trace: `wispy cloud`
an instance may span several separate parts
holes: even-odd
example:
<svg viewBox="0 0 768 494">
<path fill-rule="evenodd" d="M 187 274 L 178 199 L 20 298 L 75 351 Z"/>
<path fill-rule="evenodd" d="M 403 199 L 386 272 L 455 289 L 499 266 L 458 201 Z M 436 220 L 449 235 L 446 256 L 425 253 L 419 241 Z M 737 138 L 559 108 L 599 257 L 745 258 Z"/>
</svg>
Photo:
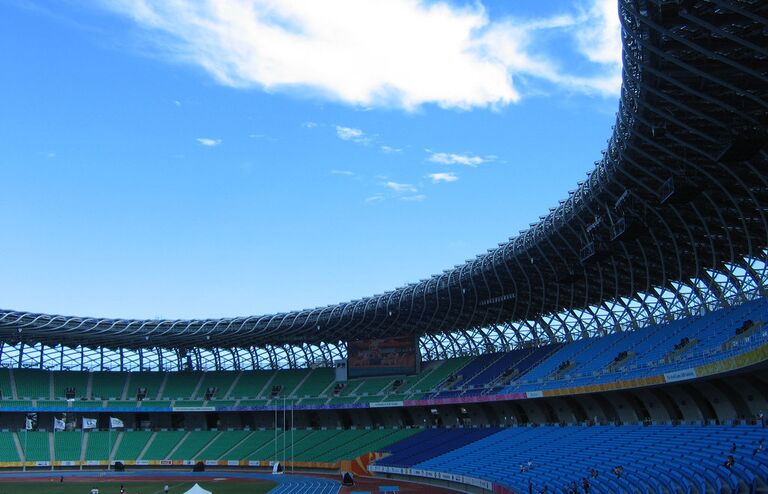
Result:
<svg viewBox="0 0 768 494">
<path fill-rule="evenodd" d="M 354 176 L 355 174 L 354 172 L 347 170 L 339 170 L 335 169 L 330 171 L 330 173 L 334 175 L 347 176 Z"/>
<path fill-rule="evenodd" d="M 439 172 L 437 173 L 432 173 L 427 175 L 433 183 L 439 183 L 443 182 L 448 183 L 457 181 L 459 178 L 455 173 L 451 172 Z"/>
<path fill-rule="evenodd" d="M 377 203 L 385 200 L 384 196 L 380 194 L 375 194 L 377 195 L 370 196 L 365 199 L 364 202 L 369 203 Z"/>
<path fill-rule="evenodd" d="M 339 138 L 343 140 L 351 141 L 360 144 L 369 144 L 373 137 L 367 135 L 360 129 L 336 125 L 336 133 Z"/>
<path fill-rule="evenodd" d="M 182 103 L 178 100 L 174 100 L 173 102 L 176 107 L 181 107 L 182 105 Z"/>
<path fill-rule="evenodd" d="M 338 137 L 343 140 L 354 140 L 359 138 L 363 136 L 363 131 L 359 129 L 341 126 L 336 126 L 336 132 Z"/>
<path fill-rule="evenodd" d="M 380 145 L 380 149 L 383 153 L 388 154 L 400 153 L 403 150 L 400 148 L 398 148 L 386 145 L 382 145 L 381 147 Z"/>
<path fill-rule="evenodd" d="M 450 165 L 455 164 L 474 167 L 495 160 L 496 156 L 482 156 L 470 154 L 463 154 L 440 152 L 434 152 L 427 150 L 430 155 L 427 159 L 432 162 L 437 163 Z"/>
<path fill-rule="evenodd" d="M 391 190 L 397 193 L 414 193 L 419 191 L 414 185 L 405 183 L 400 183 L 392 181 L 389 181 L 383 184 L 387 189 Z"/>
<path fill-rule="evenodd" d="M 404 196 L 400 198 L 400 200 L 410 202 L 420 202 L 426 199 L 426 195 L 422 194 L 415 194 L 417 195 Z"/>
<path fill-rule="evenodd" d="M 614 0 L 582 0 L 588 6 L 579 10 L 573 8 L 551 17 L 536 19 L 492 18 L 480 1 L 462 5 L 422 0 L 390 0 L 386 1 L 330 0 L 325 2 L 256 0 L 201 0 L 197 2 L 134 0 L 101 0 L 101 4 L 112 11 L 129 17 L 145 30 L 158 53 L 173 60 L 200 66 L 221 84 L 236 87 L 259 87 L 268 90 L 301 88 L 305 94 L 364 107 L 397 107 L 411 110 L 428 103 L 447 108 L 499 107 L 521 99 L 520 80 L 543 80 L 572 90 L 617 96 L 621 77 L 615 62 L 620 55 L 618 13 Z M 540 48 L 555 32 L 573 40 L 581 59 L 573 61 Z"/>
<path fill-rule="evenodd" d="M 217 146 L 222 143 L 221 139 L 203 138 L 196 138 L 197 142 L 202 145 L 208 147 L 213 147 Z"/>
<path fill-rule="evenodd" d="M 304 121 L 306 122 L 302 122 L 301 126 L 305 128 L 312 129 L 318 127 L 318 125 L 316 122 L 310 121 Z"/>
<path fill-rule="evenodd" d="M 265 134 L 256 133 L 252 133 L 247 136 L 252 139 L 265 140 L 270 142 L 274 142 L 278 141 L 278 139 L 269 135 Z"/>
</svg>

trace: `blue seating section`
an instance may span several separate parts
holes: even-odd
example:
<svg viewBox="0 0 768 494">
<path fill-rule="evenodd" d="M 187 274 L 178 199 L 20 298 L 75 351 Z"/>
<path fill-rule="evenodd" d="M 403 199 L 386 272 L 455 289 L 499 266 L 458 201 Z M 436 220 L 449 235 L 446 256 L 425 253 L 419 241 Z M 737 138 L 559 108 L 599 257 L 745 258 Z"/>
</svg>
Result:
<svg viewBox="0 0 768 494">
<path fill-rule="evenodd" d="M 737 355 L 768 343 L 768 299 L 760 298 L 734 307 L 718 310 L 703 316 L 696 316 L 663 324 L 654 325 L 638 330 L 612 334 L 604 337 L 581 340 L 564 345 L 528 372 L 499 392 L 506 393 L 551 389 L 598 384 L 645 377 L 691 368 Z M 761 325 L 752 334 L 736 337 L 736 331 L 747 319 Z M 690 344 L 683 349 L 675 352 L 675 346 L 685 337 L 689 338 Z M 558 368 L 564 361 L 571 361 L 571 366 L 559 375 L 555 375 Z M 629 352 L 629 357 L 615 364 L 614 360 L 621 351 Z"/>
<path fill-rule="evenodd" d="M 764 488 L 768 480 L 768 450 L 753 454 L 760 439 L 768 445 L 768 429 L 757 426 L 638 426 L 577 426 L 515 427 L 506 429 L 447 452 L 434 450 L 434 444 L 440 444 L 441 436 L 437 431 L 425 431 L 424 440 L 419 441 L 420 433 L 390 447 L 393 454 L 377 464 L 406 467 L 478 477 L 506 486 L 518 492 L 527 492 L 530 479 L 537 493 L 545 484 L 551 492 L 559 492 L 575 480 L 581 489 L 581 479 L 589 478 L 592 493 L 618 493 L 663 494 L 669 492 L 697 493 L 716 492 L 755 492 L 758 487 Z M 736 462 L 730 470 L 723 465 L 730 454 Z M 620 479 L 611 470 L 619 465 L 624 469 Z M 532 467 L 521 473 L 520 465 L 527 465 L 530 460 Z M 590 468 L 598 471 L 598 477 L 590 477 Z M 736 452 L 730 451 L 735 442 Z M 445 443 L 451 433 L 446 432 Z"/>
<path fill-rule="evenodd" d="M 466 428 L 452 429 L 437 428 L 426 430 L 414 435 L 383 450 L 393 455 L 378 461 L 377 465 L 382 465 L 402 467 L 408 467 L 438 455 L 452 451 L 499 432 L 500 428 Z"/>
</svg>

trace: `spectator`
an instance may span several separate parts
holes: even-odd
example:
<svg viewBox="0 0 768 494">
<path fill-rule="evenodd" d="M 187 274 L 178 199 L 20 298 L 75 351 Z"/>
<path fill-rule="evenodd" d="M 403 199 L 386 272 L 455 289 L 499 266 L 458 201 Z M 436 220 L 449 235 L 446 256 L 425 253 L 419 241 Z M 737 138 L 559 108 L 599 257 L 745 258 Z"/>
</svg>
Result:
<svg viewBox="0 0 768 494">
<path fill-rule="evenodd" d="M 765 417 L 763 412 L 761 411 L 758 416 L 758 418 L 762 427 L 764 428 L 765 426 Z"/>
<path fill-rule="evenodd" d="M 169 492 L 169 487 L 166 483 L 166 485 L 164 485 L 164 494 L 168 494 Z"/>
<path fill-rule="evenodd" d="M 731 470 L 735 463 L 735 459 L 734 459 L 733 455 L 728 455 L 727 459 L 724 464 L 724 465 L 727 469 Z"/>
<path fill-rule="evenodd" d="M 763 439 L 760 439 L 757 446 L 754 450 L 753 452 L 753 456 L 755 456 L 760 453 L 762 452 L 763 446 Z"/>
<path fill-rule="evenodd" d="M 730 451 L 731 453 L 735 453 L 737 450 L 737 446 L 735 442 L 733 442 Z"/>
<path fill-rule="evenodd" d="M 528 484 L 528 492 L 529 494 L 533 494 L 533 485 L 532 480 L 529 479 Z"/>
<path fill-rule="evenodd" d="M 587 478 L 583 478 L 582 481 L 582 486 L 584 493 L 585 494 L 589 494 L 590 488 L 590 484 L 588 479 Z"/>
<path fill-rule="evenodd" d="M 520 472 L 522 473 L 526 471 L 525 468 L 524 464 L 521 463 L 520 466 Z"/>
<path fill-rule="evenodd" d="M 527 463 L 527 470 L 531 470 L 532 468 L 532 461 L 529 460 Z"/>
</svg>

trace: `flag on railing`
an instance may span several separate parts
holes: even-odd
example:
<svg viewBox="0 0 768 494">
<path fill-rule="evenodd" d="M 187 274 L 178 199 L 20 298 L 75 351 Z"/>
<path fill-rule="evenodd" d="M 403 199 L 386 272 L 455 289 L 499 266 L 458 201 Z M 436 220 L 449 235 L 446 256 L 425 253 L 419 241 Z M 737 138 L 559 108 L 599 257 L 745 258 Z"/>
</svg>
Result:
<svg viewBox="0 0 768 494">
<path fill-rule="evenodd" d="M 123 421 L 117 418 L 111 417 L 110 418 L 110 428 L 120 428 L 124 427 L 124 425 Z"/>
<path fill-rule="evenodd" d="M 25 430 L 32 430 L 33 428 L 33 423 L 32 419 L 28 418 L 26 418 L 25 423 Z"/>
<path fill-rule="evenodd" d="M 53 426 L 54 432 L 57 431 L 61 431 L 65 430 L 65 422 L 63 419 L 59 419 L 54 417 L 54 422 Z"/>
<path fill-rule="evenodd" d="M 90 429 L 97 428 L 97 419 L 93 418 L 89 418 L 83 417 L 82 422 L 82 428 L 85 429 Z"/>
</svg>

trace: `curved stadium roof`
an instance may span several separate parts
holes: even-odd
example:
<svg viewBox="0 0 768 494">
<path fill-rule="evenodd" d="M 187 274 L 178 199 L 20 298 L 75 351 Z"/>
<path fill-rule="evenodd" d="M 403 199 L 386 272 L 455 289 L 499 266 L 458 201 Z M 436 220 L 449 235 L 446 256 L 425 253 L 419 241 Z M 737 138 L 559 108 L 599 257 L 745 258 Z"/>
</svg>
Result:
<svg viewBox="0 0 768 494">
<path fill-rule="evenodd" d="M 144 356 L 160 367 L 181 368 L 194 356 L 199 367 L 274 367 L 311 365 L 343 356 L 347 340 L 389 336 L 419 336 L 424 358 L 435 358 L 593 336 L 652 323 L 762 295 L 768 286 L 766 247 L 768 240 L 768 4 L 761 0 L 730 1 L 726 0 L 619 0 L 623 40 L 623 83 L 616 123 L 606 149 L 586 180 L 527 230 L 470 261 L 425 280 L 378 295 L 335 305 L 279 314 L 211 320 L 120 320 L 0 311 L 0 336 L 7 348 L 2 363 L 12 357 L 25 365 L 24 346 L 40 349 L 41 366 L 46 349 L 60 348 L 63 364 L 65 347 L 72 362 L 85 368 L 85 349 L 98 349 L 99 358 L 90 352 L 89 361 L 105 367 L 104 351 L 113 365 L 126 366 L 125 359 L 144 367 Z"/>
</svg>

